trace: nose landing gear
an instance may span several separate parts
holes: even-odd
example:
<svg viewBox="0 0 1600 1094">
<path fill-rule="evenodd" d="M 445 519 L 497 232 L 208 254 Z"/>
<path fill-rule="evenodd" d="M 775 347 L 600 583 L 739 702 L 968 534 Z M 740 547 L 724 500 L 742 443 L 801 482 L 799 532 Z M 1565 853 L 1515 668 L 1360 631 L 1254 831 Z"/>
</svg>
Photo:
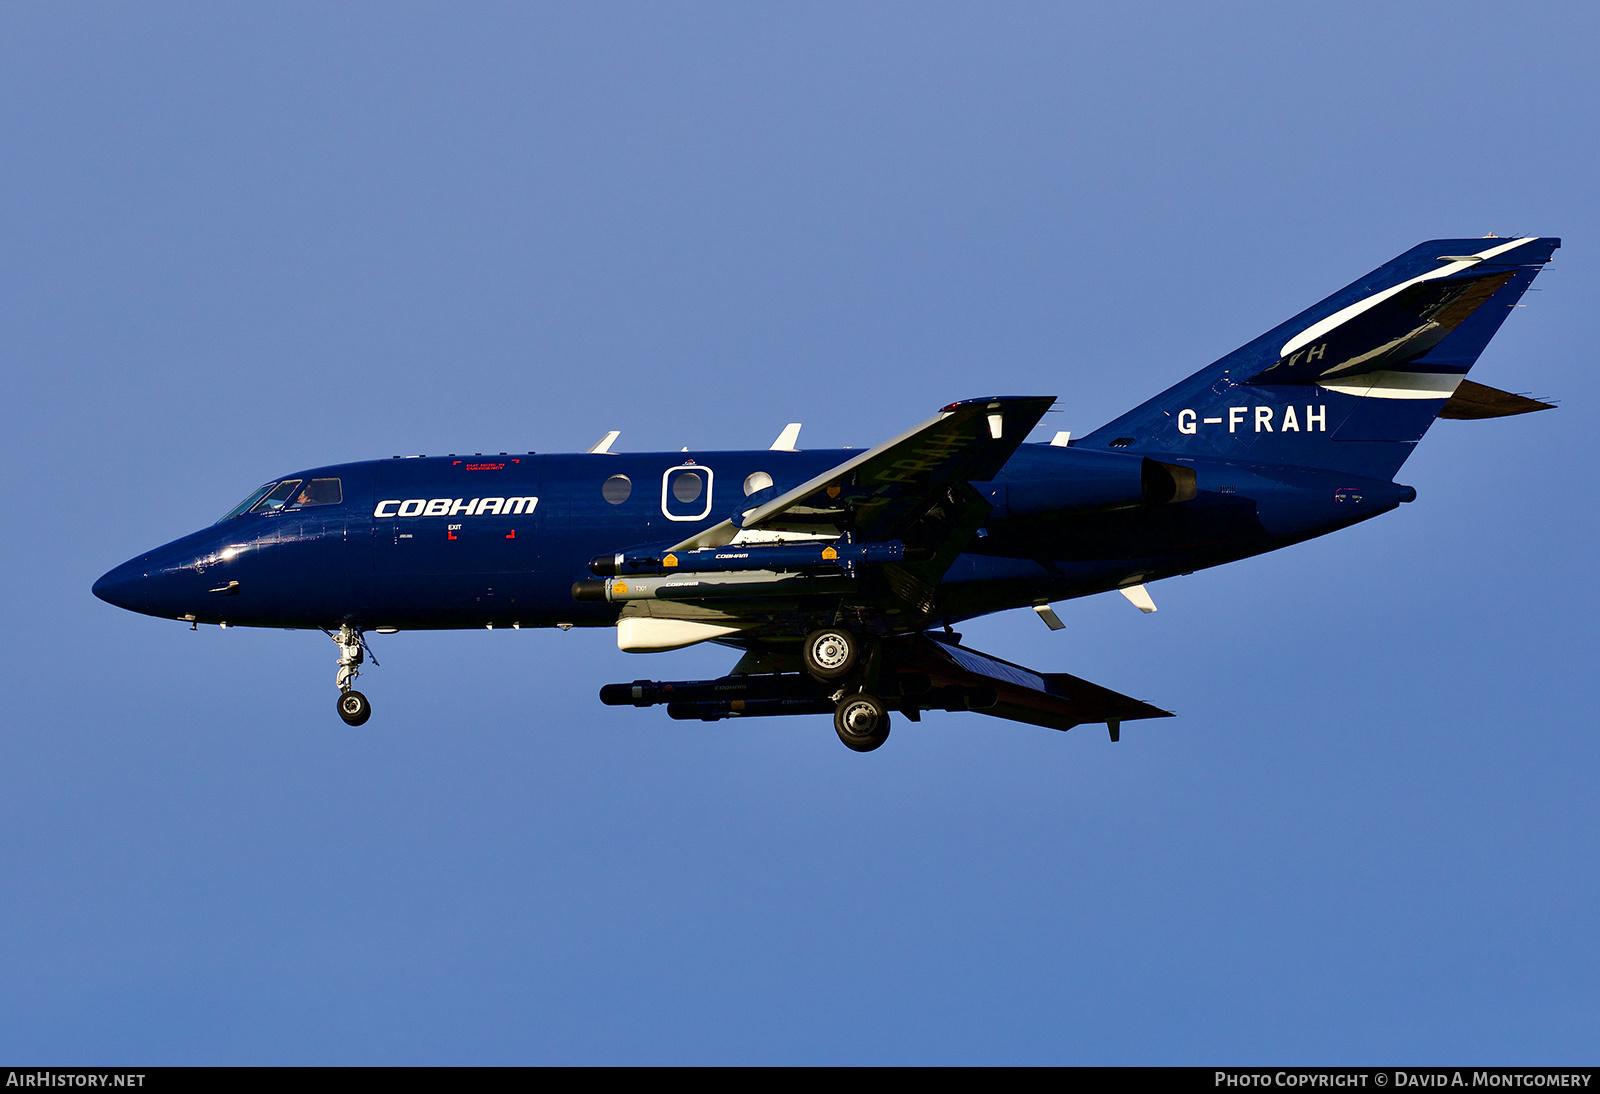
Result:
<svg viewBox="0 0 1600 1094">
<path fill-rule="evenodd" d="M 351 727 L 363 725 L 371 716 L 371 704 L 362 693 L 353 689 L 352 684 L 360 674 L 359 666 L 365 661 L 365 643 L 361 632 L 348 624 L 343 624 L 337 632 L 330 634 L 339 649 L 338 671 L 336 681 L 340 694 L 337 701 L 337 710 L 340 718 Z"/>
</svg>

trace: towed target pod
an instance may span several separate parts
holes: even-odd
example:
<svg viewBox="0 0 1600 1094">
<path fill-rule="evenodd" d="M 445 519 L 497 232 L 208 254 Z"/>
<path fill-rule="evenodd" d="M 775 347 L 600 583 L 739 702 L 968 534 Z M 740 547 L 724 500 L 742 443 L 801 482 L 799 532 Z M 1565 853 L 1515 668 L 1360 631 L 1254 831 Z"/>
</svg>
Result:
<svg viewBox="0 0 1600 1094">
<path fill-rule="evenodd" d="M 855 579 L 846 575 L 815 575 L 801 572 L 781 573 L 773 571 L 753 570 L 713 575 L 689 573 L 660 576 L 631 576 L 578 582 L 572 586 L 573 600 L 581 602 L 624 602 L 636 600 L 696 600 L 720 598 L 739 598 L 800 597 L 843 594 L 855 588 Z"/>
<path fill-rule="evenodd" d="M 758 571 L 789 572 L 848 570 L 859 564 L 927 561 L 933 557 L 932 549 L 914 546 L 896 540 L 857 544 L 830 542 L 731 545 L 676 552 L 654 553 L 644 552 L 594 556 L 588 567 L 598 578 L 630 575 Z"/>
</svg>

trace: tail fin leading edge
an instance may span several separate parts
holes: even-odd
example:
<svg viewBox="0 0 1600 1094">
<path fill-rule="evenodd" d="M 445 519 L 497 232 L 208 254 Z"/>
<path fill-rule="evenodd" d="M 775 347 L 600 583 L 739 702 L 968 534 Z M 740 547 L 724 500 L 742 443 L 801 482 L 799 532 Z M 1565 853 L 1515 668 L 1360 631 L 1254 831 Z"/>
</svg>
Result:
<svg viewBox="0 0 1600 1094">
<path fill-rule="evenodd" d="M 1436 240 L 1423 243 L 1077 442 L 1086 447 L 1200 455 L 1341 470 L 1387 480 L 1397 471 L 1561 241 L 1550 237 L 1524 237 L 1510 240 Z"/>
</svg>

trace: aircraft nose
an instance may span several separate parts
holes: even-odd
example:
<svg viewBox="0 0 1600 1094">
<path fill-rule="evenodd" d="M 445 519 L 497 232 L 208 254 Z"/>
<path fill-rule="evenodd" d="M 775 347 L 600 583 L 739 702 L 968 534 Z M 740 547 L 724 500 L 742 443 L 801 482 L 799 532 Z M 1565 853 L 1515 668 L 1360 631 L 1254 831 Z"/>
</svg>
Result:
<svg viewBox="0 0 1600 1094">
<path fill-rule="evenodd" d="M 107 572 L 93 584 L 92 591 L 96 597 L 117 607 L 144 614 L 166 617 L 177 617 L 193 610 L 192 581 L 180 566 L 165 565 L 153 555 L 146 555 L 129 561 Z"/>
<path fill-rule="evenodd" d="M 139 612 L 142 599 L 140 586 L 146 579 L 138 563 L 142 560 L 136 559 L 117 566 L 100 577 L 92 586 L 92 593 L 100 599 L 115 606 Z"/>
</svg>

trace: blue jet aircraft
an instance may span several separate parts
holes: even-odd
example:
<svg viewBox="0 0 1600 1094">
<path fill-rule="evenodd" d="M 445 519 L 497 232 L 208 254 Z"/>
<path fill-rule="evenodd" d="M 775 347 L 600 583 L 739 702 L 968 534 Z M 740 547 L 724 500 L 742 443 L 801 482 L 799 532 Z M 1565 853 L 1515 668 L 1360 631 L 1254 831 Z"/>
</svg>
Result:
<svg viewBox="0 0 1600 1094">
<path fill-rule="evenodd" d="M 710 640 L 743 653 L 728 675 L 714 680 L 609 684 L 599 694 L 606 705 L 665 706 L 671 718 L 698 719 L 832 713 L 839 738 L 854 751 L 872 751 L 888 737 L 891 710 L 917 722 L 924 710 L 970 711 L 1061 730 L 1103 722 L 1115 742 L 1122 722 L 1170 713 L 1067 674 L 1038 672 L 962 646 L 952 624 L 993 612 L 1030 607 L 1059 630 L 1051 603 L 1116 589 L 1147 612 L 1154 611 L 1143 584 L 1281 548 L 1371 518 L 1416 497 L 1393 478 L 1435 418 L 1488 418 L 1549 408 L 1546 404 L 1467 381 L 1466 374 L 1559 243 L 1556 238 L 1483 238 L 1427 241 L 1087 436 L 1023 444 L 1054 401 L 1051 397 L 991 397 L 952 402 L 928 420 L 866 451 L 798 451 L 792 424 L 769 450 L 612 454 L 613 432 L 586 454 L 415 457 L 319 467 L 272 479 L 211 526 L 123 563 L 93 585 L 96 596 L 126 609 L 192 624 L 322 629 L 338 643 L 338 714 L 352 726 L 366 722 L 372 707 L 352 686 L 366 657 L 366 632 L 451 628 L 613 627 L 623 652 L 667 651 Z"/>
</svg>

